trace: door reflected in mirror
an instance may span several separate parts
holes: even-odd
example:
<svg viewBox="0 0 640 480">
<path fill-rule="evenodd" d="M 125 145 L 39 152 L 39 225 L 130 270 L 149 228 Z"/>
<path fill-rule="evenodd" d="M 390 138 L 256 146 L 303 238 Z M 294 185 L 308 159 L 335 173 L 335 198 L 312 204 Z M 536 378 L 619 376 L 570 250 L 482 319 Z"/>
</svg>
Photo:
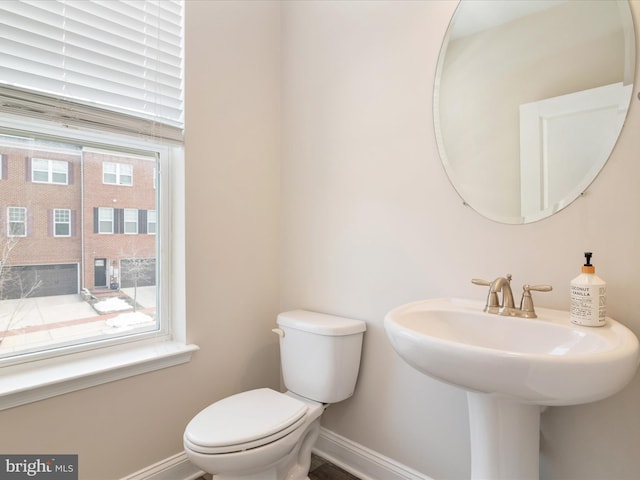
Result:
<svg viewBox="0 0 640 480">
<path fill-rule="evenodd" d="M 519 224 L 540 220 L 567 206 L 591 184 L 608 159 L 622 129 L 632 95 L 635 66 L 635 36 L 629 4 L 626 0 L 538 0 L 513 2 L 508 0 L 461 0 L 451 22 L 440 53 L 434 91 L 434 120 L 439 150 L 446 171 L 453 185 L 466 203 L 485 217 L 502 223 Z"/>
</svg>

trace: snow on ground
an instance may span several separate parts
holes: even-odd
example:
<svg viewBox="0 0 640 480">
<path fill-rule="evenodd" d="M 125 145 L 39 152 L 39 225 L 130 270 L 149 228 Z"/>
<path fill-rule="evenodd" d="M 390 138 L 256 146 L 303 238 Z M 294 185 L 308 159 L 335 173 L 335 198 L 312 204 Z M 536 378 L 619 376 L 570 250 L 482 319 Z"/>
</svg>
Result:
<svg viewBox="0 0 640 480">
<path fill-rule="evenodd" d="M 105 300 L 98 302 L 93 305 L 96 310 L 100 313 L 104 313 L 120 311 L 129 310 L 133 307 L 124 300 L 116 297 L 112 297 Z"/>
<path fill-rule="evenodd" d="M 154 322 L 154 318 L 144 313 L 136 311 L 130 311 L 118 315 L 105 321 L 106 326 L 110 327 L 113 330 L 105 331 L 105 333 L 117 333 L 134 328 L 134 327 L 146 324 L 150 324 Z M 119 312 L 128 310 L 132 310 L 132 306 L 122 298 L 112 297 L 101 301 L 93 305 L 96 310 L 100 313 L 104 313 Z"/>
<path fill-rule="evenodd" d="M 129 312 L 117 316 L 106 321 L 106 324 L 111 327 L 118 328 L 130 327 L 141 324 L 153 322 L 154 320 L 153 318 L 143 313 L 139 312 Z"/>
</svg>

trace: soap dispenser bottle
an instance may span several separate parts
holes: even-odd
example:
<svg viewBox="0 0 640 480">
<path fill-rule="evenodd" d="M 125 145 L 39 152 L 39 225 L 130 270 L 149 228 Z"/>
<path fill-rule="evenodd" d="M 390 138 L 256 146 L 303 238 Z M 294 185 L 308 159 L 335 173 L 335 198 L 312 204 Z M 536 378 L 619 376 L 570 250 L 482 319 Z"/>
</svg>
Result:
<svg viewBox="0 0 640 480">
<path fill-rule="evenodd" d="M 605 325 L 606 321 L 606 282 L 604 281 L 595 274 L 595 268 L 591 263 L 592 252 L 585 252 L 586 263 L 582 267 L 582 273 L 571 281 L 570 286 L 570 318 L 573 323 L 584 326 L 591 326 L 595 327 Z"/>
</svg>

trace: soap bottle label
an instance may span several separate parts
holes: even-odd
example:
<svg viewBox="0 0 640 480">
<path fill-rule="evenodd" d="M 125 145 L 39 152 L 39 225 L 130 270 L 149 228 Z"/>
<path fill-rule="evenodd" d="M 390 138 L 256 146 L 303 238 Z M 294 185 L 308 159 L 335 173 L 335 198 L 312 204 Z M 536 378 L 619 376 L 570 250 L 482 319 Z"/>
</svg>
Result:
<svg viewBox="0 0 640 480">
<path fill-rule="evenodd" d="M 572 322 L 580 325 L 591 326 L 600 326 L 605 324 L 606 310 L 606 285 L 571 284 L 571 292 L 570 313 Z"/>
</svg>

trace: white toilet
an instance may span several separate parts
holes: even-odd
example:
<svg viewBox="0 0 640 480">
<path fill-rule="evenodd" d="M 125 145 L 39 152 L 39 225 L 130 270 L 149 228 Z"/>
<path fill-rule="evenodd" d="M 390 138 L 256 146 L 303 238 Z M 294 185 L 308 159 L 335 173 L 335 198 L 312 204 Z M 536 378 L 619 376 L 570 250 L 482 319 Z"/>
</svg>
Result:
<svg viewBox="0 0 640 480">
<path fill-rule="evenodd" d="M 281 362 L 284 384 L 289 391 L 282 393 L 266 388 L 256 389 L 230 396 L 211 405 L 196 415 L 186 427 L 184 435 L 185 451 L 192 462 L 207 473 L 212 473 L 214 480 L 307 480 L 312 448 L 319 434 L 320 417 L 329 404 L 345 400 L 353 394 L 359 370 L 362 342 L 366 324 L 361 321 L 301 310 L 278 314 L 278 328 L 273 330 L 280 335 Z"/>
</svg>

